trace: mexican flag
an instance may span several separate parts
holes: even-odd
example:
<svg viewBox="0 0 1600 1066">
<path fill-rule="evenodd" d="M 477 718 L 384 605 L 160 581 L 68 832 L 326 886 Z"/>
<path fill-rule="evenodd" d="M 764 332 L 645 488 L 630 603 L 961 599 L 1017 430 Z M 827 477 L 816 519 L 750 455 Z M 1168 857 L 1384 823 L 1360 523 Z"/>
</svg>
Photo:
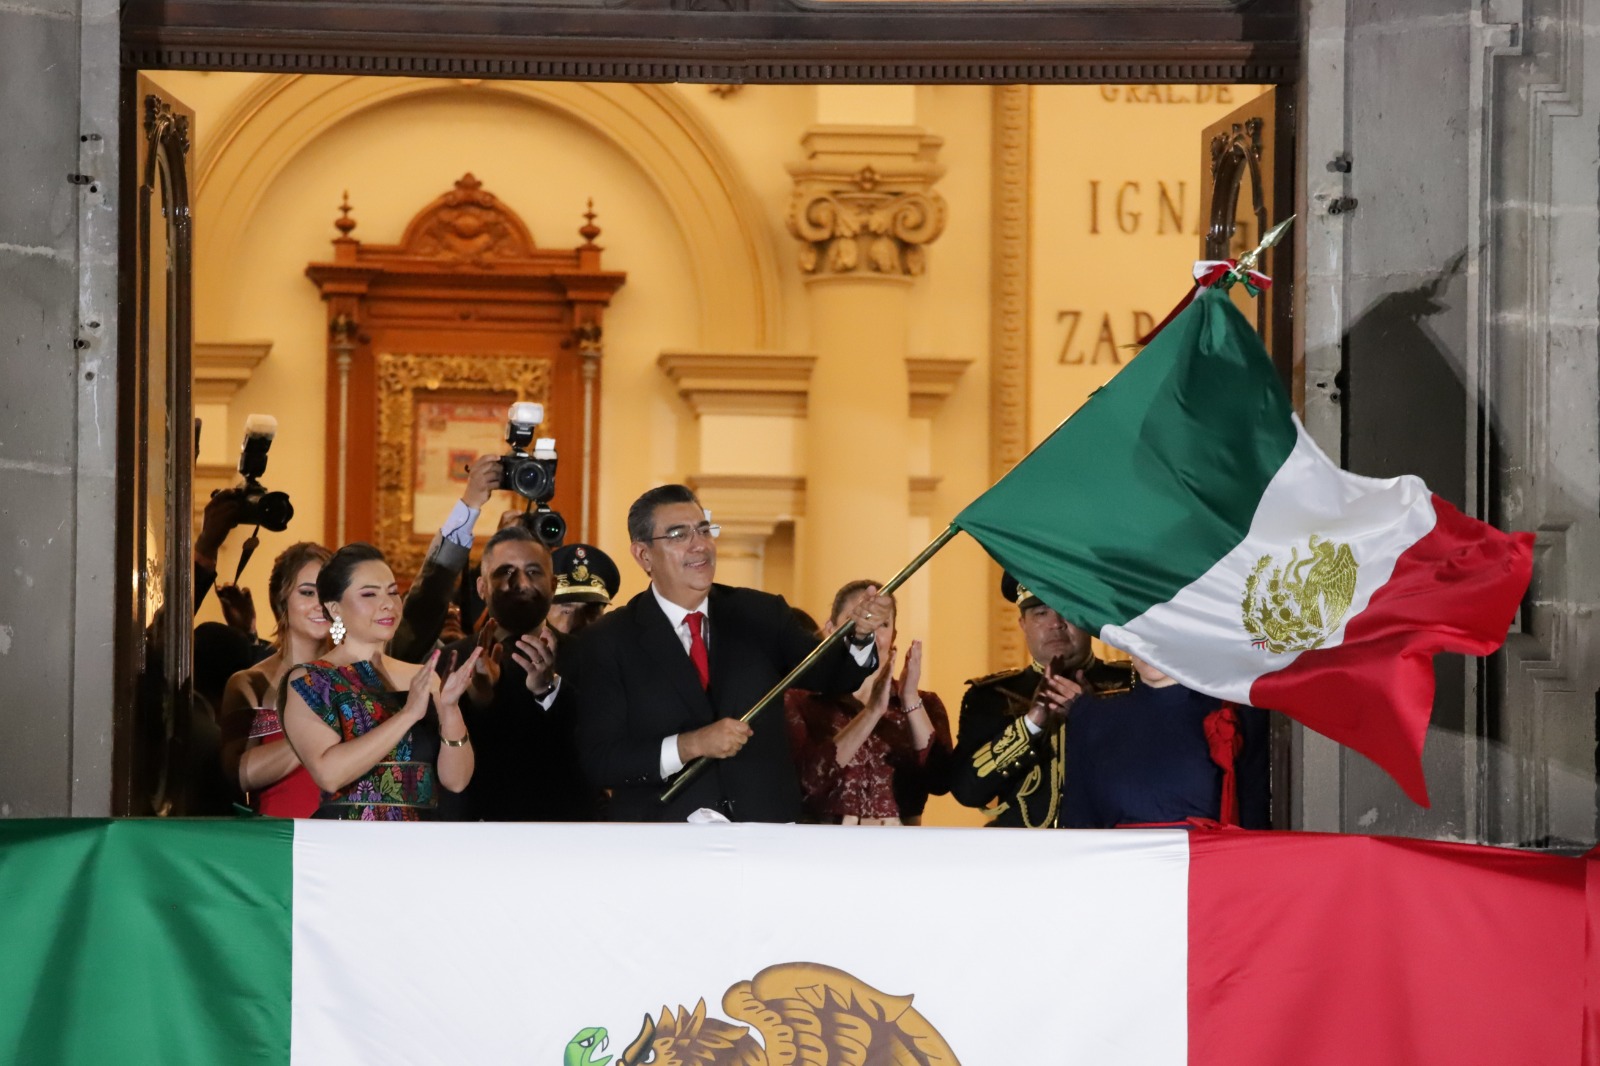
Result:
<svg viewBox="0 0 1600 1066">
<path fill-rule="evenodd" d="M 1212 1066 L 1577 1066 L 1596 1063 L 1595 861 L 1426 842 L 1329 835 L 1170 830 L 1033 833 L 1005 830 L 727 825 L 623 826 L 0 820 L 0 1062 L 26 1064 L 383 1064 L 855 1066 Z"/>
<path fill-rule="evenodd" d="M 1026 587 L 1076 625 L 1157 667 L 1186 686 L 1222 699 L 1282 712 L 1380 764 L 1419 804 L 1428 802 L 1420 757 L 1435 691 L 1431 656 L 1444 650 L 1484 656 L 1500 646 L 1531 578 L 1532 534 L 1509 535 L 1463 515 L 1413 476 L 1376 480 L 1342 471 L 1313 443 L 1291 408 L 1260 339 L 1221 288 L 1205 290 L 1130 363 L 1022 462 L 954 519 Z"/>
</svg>

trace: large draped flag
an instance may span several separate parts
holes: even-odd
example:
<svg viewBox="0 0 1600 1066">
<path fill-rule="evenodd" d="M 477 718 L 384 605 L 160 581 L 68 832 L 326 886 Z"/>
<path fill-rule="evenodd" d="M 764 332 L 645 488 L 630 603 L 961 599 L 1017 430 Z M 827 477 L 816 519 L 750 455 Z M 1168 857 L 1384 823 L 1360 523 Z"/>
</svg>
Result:
<svg viewBox="0 0 1600 1066">
<path fill-rule="evenodd" d="M 1484 655 L 1500 647 L 1531 578 L 1532 534 L 1506 534 L 1464 515 L 1412 476 L 1375 480 L 1341 470 L 1316 446 L 1294 414 L 1259 338 L 1220 287 L 1204 290 L 1129 364 L 1022 462 L 954 519 L 1024 585 L 1064 617 L 1200 692 L 1281 712 L 1374 760 L 1417 802 L 1427 804 L 1421 756 L 1434 690 L 1432 655 L 1442 651 Z"/>
<path fill-rule="evenodd" d="M 0 1062 L 44 1066 L 443 1064 L 538 1066 L 838 1066 L 1352 1066 L 1595 1066 L 1596 959 L 1594 861 L 1439 843 L 1330 835 L 1168 830 L 1037 833 L 935 828 L 861 830 L 800 826 L 373 824 L 306 821 L 0 821 Z"/>
</svg>

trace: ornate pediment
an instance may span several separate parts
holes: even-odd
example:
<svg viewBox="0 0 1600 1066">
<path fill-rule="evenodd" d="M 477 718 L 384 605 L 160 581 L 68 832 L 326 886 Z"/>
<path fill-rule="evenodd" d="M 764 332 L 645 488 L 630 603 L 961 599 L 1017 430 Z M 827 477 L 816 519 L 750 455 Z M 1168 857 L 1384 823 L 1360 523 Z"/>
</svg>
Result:
<svg viewBox="0 0 1600 1066">
<path fill-rule="evenodd" d="M 529 258 L 535 247 L 532 236 L 523 221 L 493 194 L 483 189 L 481 182 L 468 172 L 455 183 L 455 187 L 424 208 L 408 225 L 401 242 L 402 251 L 409 255 L 463 265 L 487 267 L 498 261 Z"/>
</svg>

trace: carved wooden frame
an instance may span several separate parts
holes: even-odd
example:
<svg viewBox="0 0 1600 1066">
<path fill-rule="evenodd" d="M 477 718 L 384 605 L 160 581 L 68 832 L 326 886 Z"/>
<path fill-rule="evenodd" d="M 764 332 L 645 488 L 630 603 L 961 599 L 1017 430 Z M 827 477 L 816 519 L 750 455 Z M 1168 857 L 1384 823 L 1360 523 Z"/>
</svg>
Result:
<svg viewBox="0 0 1600 1066">
<path fill-rule="evenodd" d="M 117 484 L 119 571 L 134 578 L 117 584 L 117 714 L 112 761 L 112 811 L 128 815 L 188 813 L 186 783 L 177 777 L 175 758 L 187 741 L 192 690 L 193 615 L 190 510 L 195 441 L 192 430 L 192 298 L 193 228 L 189 166 L 191 114 L 163 96 L 153 84 L 139 78 L 132 86 L 138 122 L 126 132 L 135 149 L 127 153 L 123 202 L 133 204 L 126 240 L 131 247 L 133 267 L 124 277 L 124 295 L 135 313 L 121 316 L 123 365 L 119 375 L 119 423 L 127 452 Z M 165 252 L 174 266 L 164 306 L 151 308 L 151 248 L 158 227 L 170 227 L 171 241 Z M 164 481 L 167 505 L 164 544 L 147 544 L 150 484 Z M 152 425 L 169 427 L 164 469 L 152 468 L 148 462 Z M 152 351 L 152 316 L 162 316 L 165 351 Z M 150 384 L 157 374 L 164 376 L 165 409 L 152 398 Z M 152 189 L 162 191 L 163 218 L 152 215 Z"/>
<path fill-rule="evenodd" d="M 379 353 L 376 359 L 378 390 L 378 420 L 376 538 L 397 577 L 405 581 L 418 572 L 432 537 L 414 531 L 413 480 L 416 440 L 415 412 L 418 400 L 425 394 L 444 396 L 477 393 L 498 398 L 548 403 L 553 377 L 553 365 L 546 359 L 486 353 L 482 355 Z"/>
</svg>

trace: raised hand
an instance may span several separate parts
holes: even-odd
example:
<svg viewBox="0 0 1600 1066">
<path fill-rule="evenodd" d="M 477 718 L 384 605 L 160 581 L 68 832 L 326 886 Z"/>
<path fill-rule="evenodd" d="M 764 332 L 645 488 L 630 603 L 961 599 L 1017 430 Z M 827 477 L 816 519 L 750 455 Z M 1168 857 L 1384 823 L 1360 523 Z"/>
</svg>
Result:
<svg viewBox="0 0 1600 1066">
<path fill-rule="evenodd" d="M 922 663 L 922 645 L 920 640 L 913 640 L 906 655 L 900 681 L 901 698 L 908 703 L 916 703 Z"/>
<path fill-rule="evenodd" d="M 1036 725 L 1042 727 L 1065 719 L 1072 705 L 1082 693 L 1082 686 L 1076 681 L 1056 673 L 1056 667 L 1053 663 L 1045 672 L 1028 712 L 1028 717 Z"/>
<path fill-rule="evenodd" d="M 461 697 L 473 679 L 476 664 L 481 656 L 482 649 L 475 647 L 462 665 L 451 670 L 439 689 L 438 698 L 441 707 L 454 708 L 458 706 Z"/>
<path fill-rule="evenodd" d="M 468 468 L 468 482 L 461 499 L 467 506 L 480 510 L 487 504 L 493 491 L 501 487 L 501 469 L 498 455 L 485 455 L 477 458 Z"/>
<path fill-rule="evenodd" d="M 512 651 L 513 660 L 525 670 L 527 690 L 535 696 L 546 695 L 554 683 L 554 672 L 556 652 L 556 640 L 552 632 L 545 626 L 533 632 L 519 637 Z"/>
<path fill-rule="evenodd" d="M 401 713 L 414 721 L 419 721 L 426 715 L 430 699 L 437 693 L 439 685 L 435 670 L 440 652 L 435 648 L 422 666 L 414 675 L 408 688 L 408 697 Z"/>
<path fill-rule="evenodd" d="M 226 624 L 253 637 L 256 637 L 256 613 L 251 590 L 235 585 L 218 584 L 213 588 L 221 606 Z"/>
<path fill-rule="evenodd" d="M 858 644 L 864 644 L 868 633 L 876 636 L 878 632 L 886 632 L 892 637 L 894 631 L 896 610 L 894 598 L 879 594 L 876 586 L 869 586 L 857 600 L 850 615 L 854 627 L 849 637 Z"/>
<path fill-rule="evenodd" d="M 504 647 L 494 639 L 495 627 L 491 620 L 480 632 L 476 640 L 475 663 L 467 694 L 474 703 L 485 704 L 491 701 L 499 680 L 504 656 Z"/>
</svg>

